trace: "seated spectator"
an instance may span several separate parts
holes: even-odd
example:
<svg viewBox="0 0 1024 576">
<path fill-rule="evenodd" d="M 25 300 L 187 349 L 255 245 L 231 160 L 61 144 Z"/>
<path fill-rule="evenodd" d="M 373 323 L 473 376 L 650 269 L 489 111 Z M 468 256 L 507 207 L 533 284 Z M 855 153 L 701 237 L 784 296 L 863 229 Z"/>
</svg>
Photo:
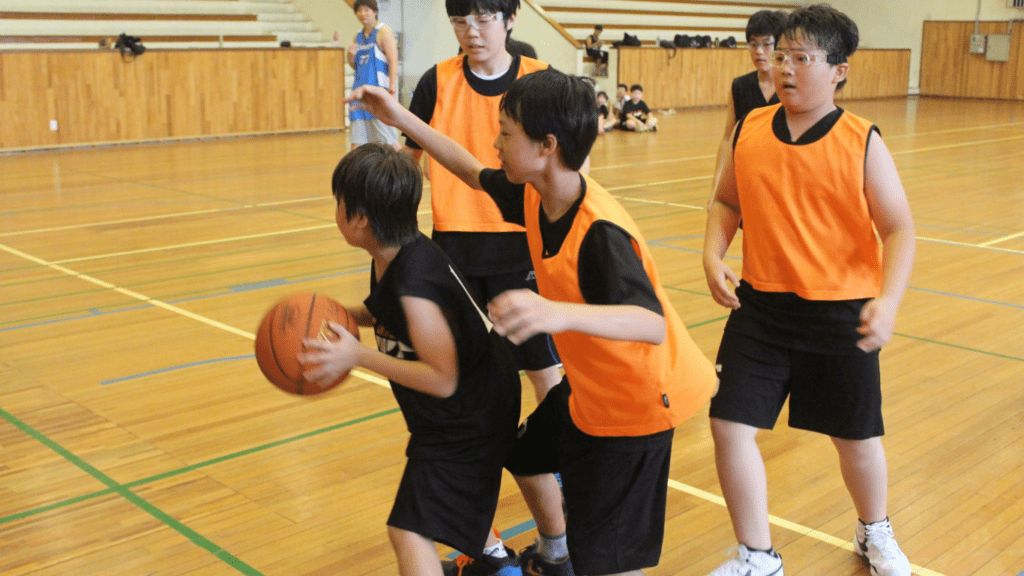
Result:
<svg viewBox="0 0 1024 576">
<path fill-rule="evenodd" d="M 600 35 L 603 30 L 603 26 L 599 24 L 595 25 L 593 34 L 585 38 L 584 42 L 586 54 L 595 60 L 595 75 L 602 76 L 606 76 L 609 53 L 601 49 L 604 43 L 600 39 Z"/>
<path fill-rule="evenodd" d="M 598 134 L 602 134 L 613 129 L 617 122 L 613 116 L 611 116 L 607 105 L 608 99 L 607 93 L 601 91 L 596 94 L 598 121 Z"/>
<path fill-rule="evenodd" d="M 652 115 L 646 103 L 642 101 L 643 88 L 640 84 L 635 84 L 630 87 L 631 97 L 624 104 L 620 116 L 620 123 L 619 127 L 623 130 L 641 132 L 657 130 L 657 118 Z"/>
</svg>

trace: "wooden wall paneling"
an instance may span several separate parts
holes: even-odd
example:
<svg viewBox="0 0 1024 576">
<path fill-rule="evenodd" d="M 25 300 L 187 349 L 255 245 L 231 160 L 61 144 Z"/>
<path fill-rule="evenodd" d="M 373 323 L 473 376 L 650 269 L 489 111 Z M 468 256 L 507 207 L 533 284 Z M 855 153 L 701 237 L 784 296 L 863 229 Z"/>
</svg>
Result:
<svg viewBox="0 0 1024 576">
<path fill-rule="evenodd" d="M 873 50 L 869 49 L 856 51 L 849 59 L 850 67 L 846 86 L 836 95 L 840 99 L 850 99 L 907 96 L 911 50 Z"/>
<path fill-rule="evenodd" d="M 344 127 L 343 100 L 345 51 L 334 49 L 220 50 L 148 51 L 142 56 L 125 62 L 118 54 L 107 52 L 0 53 L 0 149 L 222 135 L 276 131 L 329 129 Z M 49 131 L 49 119 L 58 119 L 59 132 Z"/>
<path fill-rule="evenodd" d="M 47 53 L 30 53 L 22 54 L 0 53 L 0 149 L 15 146 L 42 146 L 59 144 L 58 133 L 49 130 L 49 120 L 55 119 L 54 96 Z"/>
<path fill-rule="evenodd" d="M 1019 68 L 1024 62 L 1024 44 L 1020 25 L 1015 25 L 1012 30 L 1010 56 L 1007 62 L 997 62 L 987 61 L 985 54 L 969 54 L 970 35 L 974 33 L 974 22 L 925 22 L 923 27 L 920 83 L 922 95 L 971 98 L 987 98 L 1017 100 L 1024 100 L 1024 72 Z M 1007 22 L 980 22 L 977 31 L 982 34 L 1004 34 L 1007 30 Z"/>
<path fill-rule="evenodd" d="M 727 104 L 732 79 L 753 70 L 748 52 L 740 49 L 679 49 L 674 52 L 661 48 L 620 48 L 618 75 L 620 82 L 629 85 L 638 83 L 644 86 L 644 100 L 654 109 L 720 106 Z M 909 78 L 910 50 L 862 50 L 851 56 L 851 76 L 839 98 L 874 98 L 906 95 Z"/>
</svg>

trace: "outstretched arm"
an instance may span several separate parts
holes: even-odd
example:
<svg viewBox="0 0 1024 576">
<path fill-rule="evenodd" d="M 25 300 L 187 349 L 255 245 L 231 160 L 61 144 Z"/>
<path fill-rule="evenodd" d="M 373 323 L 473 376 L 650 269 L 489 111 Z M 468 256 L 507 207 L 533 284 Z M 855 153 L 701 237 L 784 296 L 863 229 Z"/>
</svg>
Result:
<svg viewBox="0 0 1024 576">
<path fill-rule="evenodd" d="M 664 316 L 636 305 L 599 305 L 568 303 L 549 300 L 527 289 L 517 289 L 501 293 L 488 304 L 488 311 L 496 332 L 516 344 L 520 344 L 536 334 L 575 331 L 607 339 L 661 344 L 665 337 L 666 327 Z"/>
<path fill-rule="evenodd" d="M 908 202 L 891 155 L 878 133 L 872 132 L 869 141 L 865 175 L 865 192 L 871 216 L 883 244 L 883 284 L 880 296 L 866 303 L 860 314 L 861 325 L 857 331 L 864 336 L 857 344 L 861 349 L 868 352 L 878 349 L 891 339 L 897 311 L 908 284 L 913 264 L 916 245 L 913 222 Z"/>
<path fill-rule="evenodd" d="M 345 100 L 345 104 L 357 100 L 376 118 L 389 125 L 398 128 L 417 143 L 433 158 L 471 187 L 478 190 L 482 190 L 479 179 L 480 171 L 484 169 L 484 165 L 460 145 L 445 135 L 431 127 L 411 112 L 400 105 L 397 100 L 386 91 L 375 86 L 363 86 L 353 91 Z"/>
</svg>

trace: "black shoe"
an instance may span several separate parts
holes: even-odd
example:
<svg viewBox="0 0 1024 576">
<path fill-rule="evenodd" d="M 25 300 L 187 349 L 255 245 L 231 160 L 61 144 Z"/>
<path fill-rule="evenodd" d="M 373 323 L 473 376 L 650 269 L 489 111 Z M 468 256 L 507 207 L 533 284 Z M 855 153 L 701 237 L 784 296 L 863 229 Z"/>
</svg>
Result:
<svg viewBox="0 0 1024 576">
<path fill-rule="evenodd" d="M 453 561 L 446 560 L 442 561 L 442 569 L 444 576 L 522 576 L 515 551 L 505 546 L 507 555 L 504 559 L 485 555 L 478 559 L 474 559 L 462 554 Z"/>
<path fill-rule="evenodd" d="M 571 563 L 568 556 L 558 561 L 552 561 L 545 558 L 537 552 L 537 545 L 536 543 L 523 549 L 519 555 L 519 565 L 521 566 L 523 576 L 575 576 Z"/>
</svg>

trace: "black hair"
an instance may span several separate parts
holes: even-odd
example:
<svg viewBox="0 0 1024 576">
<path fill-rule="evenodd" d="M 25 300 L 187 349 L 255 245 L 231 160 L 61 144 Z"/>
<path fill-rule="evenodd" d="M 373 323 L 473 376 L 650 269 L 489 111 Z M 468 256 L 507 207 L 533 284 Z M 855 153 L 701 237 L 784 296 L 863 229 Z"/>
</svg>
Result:
<svg viewBox="0 0 1024 576">
<path fill-rule="evenodd" d="M 510 36 L 507 36 L 506 41 L 506 51 L 510 54 L 514 56 L 518 55 L 530 58 L 537 59 L 538 57 L 536 50 L 531 44 L 520 40 L 514 39 Z"/>
<path fill-rule="evenodd" d="M 607 101 L 608 97 L 607 93 L 603 91 L 599 91 L 598 93 L 597 91 L 596 97 L 604 96 Z"/>
<path fill-rule="evenodd" d="M 603 25 L 599 24 L 597 24 L 594 26 L 594 30 L 599 31 L 603 31 Z"/>
<path fill-rule="evenodd" d="M 361 6 L 365 6 L 369 8 L 376 14 L 380 13 L 379 12 L 377 0 L 355 0 L 353 7 L 354 12 L 358 11 Z"/>
<path fill-rule="evenodd" d="M 633 84 L 629 89 L 630 93 L 636 90 L 643 92 L 643 87 L 639 84 Z"/>
<path fill-rule="evenodd" d="M 350 219 L 358 214 L 365 215 L 368 219 L 373 235 L 382 246 L 401 246 L 415 239 L 418 233 L 417 212 L 422 192 L 422 179 L 420 169 L 410 156 L 381 143 L 367 143 L 344 155 L 332 175 L 332 192 L 338 203 L 343 199 L 345 203 L 346 218 Z"/>
<path fill-rule="evenodd" d="M 566 74 L 551 68 L 524 75 L 513 82 L 502 98 L 500 108 L 508 118 L 521 125 L 525 133 L 531 140 L 541 142 L 550 134 L 556 138 L 562 164 L 572 170 L 578 170 L 584 163 L 597 136 L 598 120 L 594 112 L 596 105 L 593 84 L 587 79 Z"/>
<path fill-rule="evenodd" d="M 817 4 L 799 8 L 790 13 L 779 33 L 779 37 L 784 37 L 791 41 L 797 41 L 801 35 L 821 49 L 826 53 L 828 64 L 835 65 L 845 63 L 856 50 L 859 43 L 859 31 L 856 23 L 845 14 L 826 4 Z M 845 78 L 836 87 L 837 92 L 846 84 Z"/>
<path fill-rule="evenodd" d="M 445 3 L 448 16 L 456 16 L 463 17 L 472 14 L 478 14 L 501 13 L 506 23 L 510 17 L 515 15 L 520 5 L 520 0 L 446 0 Z"/>
<path fill-rule="evenodd" d="M 617 88 L 622 87 L 620 88 L 627 89 L 628 89 L 628 86 L 625 84 L 621 84 L 621 83 L 617 85 Z"/>
<path fill-rule="evenodd" d="M 786 20 L 787 16 L 785 12 L 780 10 L 761 10 L 751 15 L 747 23 L 745 32 L 747 43 L 754 37 L 761 36 L 770 36 L 774 39 L 778 40 L 778 34 Z"/>
</svg>

